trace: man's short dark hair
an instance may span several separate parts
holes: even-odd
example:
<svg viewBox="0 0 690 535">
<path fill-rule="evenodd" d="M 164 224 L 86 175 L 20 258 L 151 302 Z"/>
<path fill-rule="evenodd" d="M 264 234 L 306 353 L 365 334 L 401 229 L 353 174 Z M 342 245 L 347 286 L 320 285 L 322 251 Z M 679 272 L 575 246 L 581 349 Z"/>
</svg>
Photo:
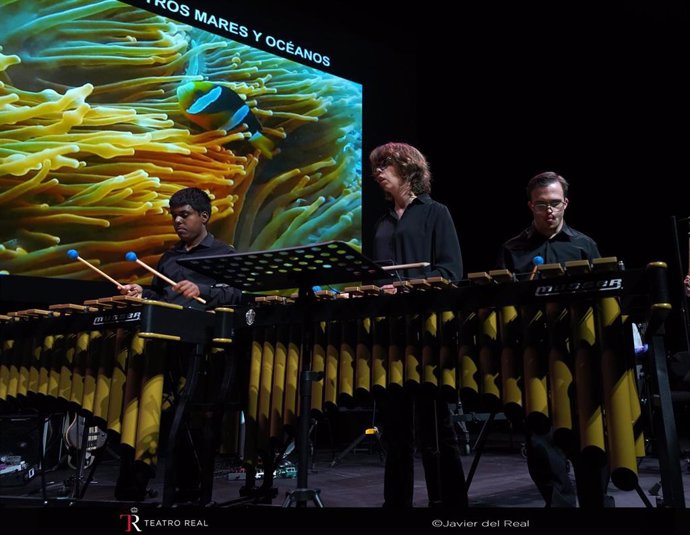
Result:
<svg viewBox="0 0 690 535">
<path fill-rule="evenodd" d="M 557 182 L 561 184 L 565 198 L 568 196 L 569 183 L 561 176 L 553 171 L 547 171 L 538 174 L 530 179 L 526 188 L 528 200 L 531 200 L 531 194 L 534 189 L 541 188 Z"/>
<path fill-rule="evenodd" d="M 210 218 L 211 212 L 211 201 L 209 196 L 202 190 L 197 188 L 192 187 L 180 190 L 174 193 L 170 198 L 168 207 L 173 208 L 188 205 L 198 212 L 206 212 Z"/>
</svg>

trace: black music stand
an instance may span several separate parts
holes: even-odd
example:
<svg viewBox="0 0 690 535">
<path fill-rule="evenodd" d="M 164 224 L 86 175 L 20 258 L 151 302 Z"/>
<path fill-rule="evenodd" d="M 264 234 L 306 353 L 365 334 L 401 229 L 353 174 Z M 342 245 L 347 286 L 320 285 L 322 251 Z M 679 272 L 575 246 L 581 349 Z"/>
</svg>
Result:
<svg viewBox="0 0 690 535">
<path fill-rule="evenodd" d="M 267 291 L 292 288 L 311 290 L 313 286 L 359 281 L 368 281 L 391 277 L 379 264 L 364 256 L 347 243 L 340 241 L 330 241 L 316 244 L 256 252 L 234 253 L 223 255 L 199 256 L 178 260 L 179 264 L 206 275 L 218 281 L 250 292 Z"/>
<path fill-rule="evenodd" d="M 302 318 L 304 335 L 302 343 L 303 369 L 300 377 L 301 403 L 298 432 L 299 448 L 299 460 L 297 474 L 297 488 L 289 492 L 283 504 L 284 508 L 293 505 L 305 508 L 310 500 L 318 507 L 323 507 L 318 489 L 308 489 L 309 446 L 309 421 L 311 401 L 311 382 L 323 378 L 323 372 L 311 371 L 310 304 L 315 301 L 313 286 L 359 281 L 370 281 L 391 276 L 376 263 L 364 256 L 345 242 L 330 241 L 316 244 L 264 251 L 190 258 L 178 260 L 179 264 L 208 276 L 220 282 L 249 291 L 265 291 L 292 288 L 298 288 L 297 304 L 302 307 L 303 314 Z"/>
</svg>

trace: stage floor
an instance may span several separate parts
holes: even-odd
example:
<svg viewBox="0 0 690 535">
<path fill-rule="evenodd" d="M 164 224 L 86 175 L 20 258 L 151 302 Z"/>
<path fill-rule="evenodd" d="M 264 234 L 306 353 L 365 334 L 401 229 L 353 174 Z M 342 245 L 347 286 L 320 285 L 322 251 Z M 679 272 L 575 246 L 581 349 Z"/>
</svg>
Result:
<svg viewBox="0 0 690 535">
<path fill-rule="evenodd" d="M 315 453 L 313 465 L 308 475 L 308 488 L 319 489 L 322 502 L 326 508 L 380 508 L 383 502 L 383 481 L 384 463 L 379 450 L 373 442 L 349 453 L 334 464 L 333 459 L 340 452 L 329 450 L 320 450 Z M 516 443 L 514 447 L 488 448 L 480 459 L 469 489 L 470 506 L 484 508 L 542 508 L 545 504 L 528 474 L 526 461 Z M 231 457 L 219 456 L 216 461 L 212 501 L 220 505 L 240 498 L 240 487 L 244 486 L 243 473 L 237 474 L 238 465 Z M 114 490 L 119 468 L 118 460 L 107 452 L 94 474 L 94 479 L 88 487 L 83 500 L 91 503 L 113 503 Z M 640 487 L 651 503 L 656 506 L 661 477 L 657 458 L 647 456 L 639 466 Z M 282 505 L 287 492 L 296 488 L 297 482 L 295 475 L 297 458 L 294 451 L 286 460 L 285 467 L 273 483 L 278 492 L 272 504 L 278 506 Z M 60 501 L 69 486 L 69 479 L 75 471 L 65 466 L 46 474 L 48 497 Z M 10 497 L 40 498 L 40 477 L 36 477 L 24 486 L 0 486 L 0 503 L 8 504 L 14 502 Z M 645 503 L 635 491 L 622 491 L 610 484 L 609 493 L 614 499 L 616 508 L 645 508 Z M 416 458 L 414 507 L 427 507 L 427 499 L 421 460 Z M 680 468 L 684 486 L 686 505 L 690 507 L 690 474 L 687 461 L 683 460 Z M 467 477 L 473 460 L 473 455 L 463 456 L 463 466 Z M 144 503 L 154 504 L 160 502 L 160 492 L 156 496 L 147 499 Z M 160 482 L 153 478 L 151 488 L 156 491 L 160 490 Z M 574 478 L 571 467 L 570 478 Z"/>
<path fill-rule="evenodd" d="M 547 509 L 528 474 L 526 461 L 517 448 L 489 448 L 481 458 L 469 490 L 470 508 L 466 510 L 429 508 L 420 459 L 415 466 L 415 507 L 407 510 L 383 509 L 383 462 L 376 448 L 355 450 L 333 465 L 334 451 L 317 450 L 314 464 L 308 475 L 308 489 L 319 489 L 323 510 L 310 501 L 287 504 L 305 506 L 285 508 L 286 494 L 297 488 L 297 478 L 275 479 L 276 496 L 271 503 L 255 504 L 239 501 L 243 480 L 237 478 L 237 465 L 230 457 L 218 457 L 216 464 L 212 503 L 205 506 L 178 503 L 173 507 L 161 507 L 161 483 L 152 479 L 151 488 L 159 494 L 137 503 L 116 501 L 113 496 L 120 462 L 108 454 L 99 467 L 82 500 L 74 500 L 65 495 L 75 471 L 63 468 L 46 473 L 48 500 L 41 501 L 40 477 L 36 477 L 24 486 L 0 487 L 0 515 L 13 526 L 25 526 L 21 531 L 8 531 L 8 534 L 73 535 L 140 533 L 168 533 L 196 535 L 321 535 L 325 533 L 348 535 L 409 535 L 453 533 L 526 534 L 530 533 L 572 535 L 666 535 L 687 534 L 690 529 L 690 477 L 685 460 L 681 467 L 686 505 L 684 510 L 656 507 L 655 493 L 659 492 L 660 473 L 657 460 L 648 456 L 639 467 L 639 485 L 655 508 L 647 508 L 636 492 L 623 492 L 611 486 L 609 494 L 615 498 L 615 508 L 602 511 L 579 509 Z M 468 474 L 473 457 L 465 456 L 462 463 Z M 287 463 L 282 472 L 292 476 L 294 465 Z"/>
</svg>

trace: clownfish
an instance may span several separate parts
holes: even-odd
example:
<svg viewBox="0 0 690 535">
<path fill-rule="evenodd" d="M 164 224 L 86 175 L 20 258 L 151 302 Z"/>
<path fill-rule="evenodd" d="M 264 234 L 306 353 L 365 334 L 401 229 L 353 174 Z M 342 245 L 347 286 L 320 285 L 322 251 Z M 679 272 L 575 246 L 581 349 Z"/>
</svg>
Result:
<svg viewBox="0 0 690 535">
<path fill-rule="evenodd" d="M 245 102 L 237 93 L 225 86 L 206 81 L 193 81 L 180 86 L 177 90 L 177 98 L 184 114 L 189 120 L 207 130 L 213 130 L 217 129 L 229 131 L 244 123 L 251 134 L 249 142 L 269 159 L 273 156 L 274 143 L 267 137 L 263 135 L 261 125 Z"/>
</svg>

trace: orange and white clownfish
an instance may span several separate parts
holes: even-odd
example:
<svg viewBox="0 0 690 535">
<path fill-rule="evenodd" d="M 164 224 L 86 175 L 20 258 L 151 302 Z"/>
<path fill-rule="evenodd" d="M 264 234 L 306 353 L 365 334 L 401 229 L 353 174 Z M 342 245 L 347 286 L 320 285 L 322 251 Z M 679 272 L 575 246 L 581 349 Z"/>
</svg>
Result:
<svg viewBox="0 0 690 535">
<path fill-rule="evenodd" d="M 273 156 L 274 143 L 267 137 L 263 135 L 261 125 L 245 102 L 236 92 L 225 86 L 206 81 L 193 81 L 180 86 L 177 90 L 177 97 L 184 114 L 189 120 L 207 130 L 219 129 L 229 131 L 244 123 L 251 134 L 249 142 L 269 159 Z"/>
</svg>

